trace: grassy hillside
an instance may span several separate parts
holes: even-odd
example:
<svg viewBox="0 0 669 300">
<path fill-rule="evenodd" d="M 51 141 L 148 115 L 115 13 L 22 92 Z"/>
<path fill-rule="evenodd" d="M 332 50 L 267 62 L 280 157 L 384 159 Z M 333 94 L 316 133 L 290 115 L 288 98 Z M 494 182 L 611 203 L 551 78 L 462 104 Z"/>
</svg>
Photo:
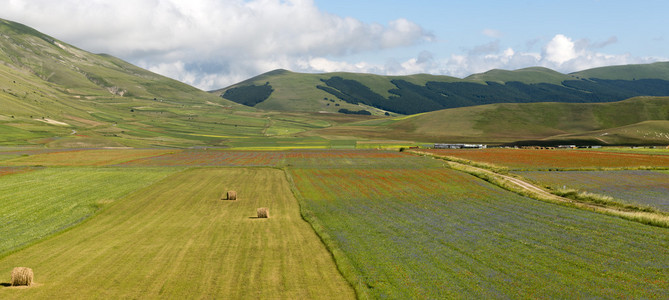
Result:
<svg viewBox="0 0 669 300">
<path fill-rule="evenodd" d="M 404 117 L 398 117 L 357 123 L 317 130 L 320 135 L 351 135 L 372 138 L 384 138 L 409 139 L 430 142 L 461 142 L 508 143 L 526 140 L 537 142 L 552 142 L 578 140 L 588 144 L 669 144 L 669 137 L 666 133 L 669 122 L 669 97 L 641 97 L 619 102 L 587 104 L 557 103 L 497 104 L 443 110 Z"/>
<path fill-rule="evenodd" d="M 351 110 L 351 106 L 365 109 L 374 114 L 412 114 L 443 109 L 499 103 L 565 102 L 570 103 L 594 103 L 618 101 L 637 96 L 669 96 L 669 63 L 653 63 L 655 64 L 605 67 L 569 74 L 563 74 L 546 68 L 534 67 L 511 71 L 505 70 L 493 70 L 461 79 L 452 77 L 421 74 L 408 76 L 384 76 L 369 74 L 339 73 L 313 74 L 303 74 L 280 70 L 269 72 L 232 86 L 212 92 L 221 97 L 259 108 L 288 111 L 322 111 L 337 112 L 339 107 Z M 259 97 L 252 87 L 272 87 L 273 91 Z"/>
<path fill-rule="evenodd" d="M 559 85 L 566 80 L 573 80 L 576 78 L 570 75 L 566 75 L 550 69 L 541 67 L 531 67 L 512 71 L 506 70 L 494 69 L 483 73 L 475 74 L 466 77 L 467 80 L 478 81 L 482 83 L 490 81 L 491 82 L 505 83 L 515 81 L 530 84 L 547 83 Z"/>
<path fill-rule="evenodd" d="M 661 137 L 651 137 L 653 129 L 645 135 L 639 131 L 599 132 L 605 130 L 652 120 L 667 120 L 667 108 L 651 98 L 605 105 L 566 104 L 562 103 L 476 105 L 503 102 L 565 101 L 570 102 L 611 101 L 634 93 L 640 84 L 657 95 L 669 87 L 660 79 L 619 80 L 613 75 L 605 79 L 577 79 L 576 75 L 566 75 L 544 68 L 530 68 L 513 71 L 494 70 L 465 79 L 433 75 L 389 76 L 349 73 L 304 74 L 281 70 L 266 73 L 212 94 L 147 71 L 110 56 L 92 54 L 20 24 L 1 20 L 0 25 L 0 126 L 0 145 L 27 145 L 57 148 L 123 147 L 194 147 L 265 148 L 280 149 L 300 147 L 330 148 L 355 147 L 358 141 L 383 139 L 436 142 L 442 141 L 507 143 L 522 140 L 539 140 L 551 138 L 567 141 L 572 138 L 605 143 L 664 143 Z M 618 73 L 630 68 L 645 70 L 647 74 L 661 73 L 669 64 L 659 63 L 649 65 L 610 67 Z M 229 93 L 256 106 L 250 107 L 231 102 L 216 95 Z M 440 111 L 403 117 L 397 113 L 412 113 L 436 109 Z M 612 97 L 604 99 L 596 94 L 605 90 Z M 366 113 L 372 116 L 339 113 Z M 578 96 L 568 91 L 580 91 Z"/>
<path fill-rule="evenodd" d="M 569 75 L 584 78 L 595 78 L 617 80 L 655 79 L 669 80 L 669 62 L 656 62 L 658 63 L 635 65 L 628 65 L 614 66 L 595 68 L 578 72 L 572 73 Z"/>
<path fill-rule="evenodd" d="M 312 129 L 333 126 L 342 122 L 368 118 L 363 116 L 335 116 L 305 113 L 297 114 L 280 114 L 269 112 L 260 112 L 176 81 L 139 68 L 112 56 L 92 54 L 23 25 L 5 20 L 0 20 L 0 119 L 0 145 L 32 145 L 56 148 L 107 147 L 189 147 L 197 146 L 243 147 L 260 143 L 272 146 L 293 140 L 292 134 Z M 330 147 L 330 141 L 314 138 L 317 145 Z M 358 106 L 341 105 L 352 110 Z M 286 86 L 284 90 L 291 90 L 295 86 Z"/>
</svg>

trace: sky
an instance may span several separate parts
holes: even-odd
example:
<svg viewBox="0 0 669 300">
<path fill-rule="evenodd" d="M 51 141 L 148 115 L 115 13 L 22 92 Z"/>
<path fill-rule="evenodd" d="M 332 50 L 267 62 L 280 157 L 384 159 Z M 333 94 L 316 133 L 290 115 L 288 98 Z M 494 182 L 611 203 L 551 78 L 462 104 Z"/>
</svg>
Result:
<svg viewBox="0 0 669 300">
<path fill-rule="evenodd" d="M 469 75 L 495 69 L 513 70 L 540 65 L 565 73 L 603 66 L 669 61 L 669 22 L 665 14 L 669 9 L 669 0 L 620 1 L 616 0 L 446 0 L 176 0 L 0 0 L 0 18 L 18 22 L 87 51 L 113 55 L 141 67 L 206 90 L 218 89 L 278 68 L 299 72 L 317 73 L 341 71 L 394 75 L 425 73 L 463 78 Z"/>
</svg>

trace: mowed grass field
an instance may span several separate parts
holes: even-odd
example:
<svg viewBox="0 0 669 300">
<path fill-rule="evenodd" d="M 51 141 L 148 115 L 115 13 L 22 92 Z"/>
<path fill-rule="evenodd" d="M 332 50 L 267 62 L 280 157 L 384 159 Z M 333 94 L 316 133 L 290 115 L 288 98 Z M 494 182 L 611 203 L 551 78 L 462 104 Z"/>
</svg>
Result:
<svg viewBox="0 0 669 300">
<path fill-rule="evenodd" d="M 176 173 L 120 199 L 86 222 L 54 237 L 0 259 L 0 274 L 9 274 L 13 267 L 28 266 L 34 270 L 36 285 L 30 288 L 0 287 L 0 299 L 29 298 L 77 298 L 81 299 L 104 298 L 178 299 L 195 298 L 224 299 L 258 298 L 309 299 L 355 299 L 354 291 L 339 273 L 330 254 L 309 225 L 301 218 L 298 205 L 281 170 L 266 168 L 197 168 Z M 221 194 L 228 190 L 238 191 L 238 201 L 220 201 Z M 269 207 L 270 219 L 256 219 L 256 210 L 260 207 Z M 135 169 L 126 169 L 131 174 Z"/>
<path fill-rule="evenodd" d="M 136 168 L 131 172 L 118 168 L 58 168 L 26 169 L 14 168 L 18 173 L 0 177 L 0 215 L 3 221 L 0 230 L 0 258 L 10 252 L 71 227 L 90 217 L 102 208 L 138 189 L 149 185 L 176 171 L 175 169 L 161 168 L 162 169 Z"/>
</svg>

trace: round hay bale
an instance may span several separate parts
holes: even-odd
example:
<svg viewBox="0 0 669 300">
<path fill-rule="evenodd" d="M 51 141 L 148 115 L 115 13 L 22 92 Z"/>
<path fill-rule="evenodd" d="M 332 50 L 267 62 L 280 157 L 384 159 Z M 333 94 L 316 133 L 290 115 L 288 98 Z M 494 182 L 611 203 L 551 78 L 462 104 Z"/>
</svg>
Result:
<svg viewBox="0 0 669 300">
<path fill-rule="evenodd" d="M 237 200 L 237 195 L 236 191 L 228 191 L 227 194 L 227 200 Z"/>
<path fill-rule="evenodd" d="M 264 207 L 262 208 L 258 208 L 257 211 L 257 217 L 260 218 L 269 218 L 269 213 L 268 208 L 264 208 Z"/>
<path fill-rule="evenodd" d="M 16 267 L 12 270 L 11 277 L 11 285 L 14 286 L 18 286 L 22 285 L 29 286 L 32 284 L 34 275 L 33 276 L 33 271 L 31 268 L 23 267 Z"/>
</svg>

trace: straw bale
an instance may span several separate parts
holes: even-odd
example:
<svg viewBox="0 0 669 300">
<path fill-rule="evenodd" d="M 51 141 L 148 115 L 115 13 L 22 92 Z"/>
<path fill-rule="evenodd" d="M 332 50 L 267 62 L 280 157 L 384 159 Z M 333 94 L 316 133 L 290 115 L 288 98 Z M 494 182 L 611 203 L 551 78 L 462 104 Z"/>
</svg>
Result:
<svg viewBox="0 0 669 300">
<path fill-rule="evenodd" d="M 223 200 L 237 200 L 237 195 L 236 191 L 229 191 L 220 198 Z"/>
<path fill-rule="evenodd" d="M 23 267 L 16 267 L 12 270 L 11 277 L 11 285 L 14 286 L 24 285 L 29 286 L 32 284 L 34 275 L 33 276 L 33 271 L 31 268 Z"/>
<path fill-rule="evenodd" d="M 268 208 L 264 208 L 264 207 L 262 208 L 258 208 L 257 211 L 257 217 L 260 218 L 269 218 L 269 213 Z"/>
</svg>

